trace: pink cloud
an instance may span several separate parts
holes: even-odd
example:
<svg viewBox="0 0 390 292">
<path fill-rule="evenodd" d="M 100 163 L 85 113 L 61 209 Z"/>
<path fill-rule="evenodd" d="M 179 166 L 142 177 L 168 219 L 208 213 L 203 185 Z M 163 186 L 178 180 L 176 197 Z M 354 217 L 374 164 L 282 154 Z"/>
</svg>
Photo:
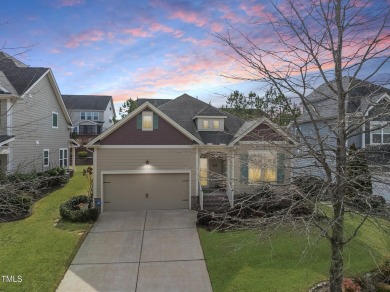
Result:
<svg viewBox="0 0 390 292">
<path fill-rule="evenodd" d="M 80 60 L 75 60 L 71 62 L 76 65 L 78 67 L 82 67 L 86 66 L 86 63 L 84 61 Z"/>
<path fill-rule="evenodd" d="M 172 13 L 171 13 L 169 18 L 174 19 L 178 19 L 186 23 L 190 23 L 194 24 L 199 27 L 203 27 L 208 21 L 208 19 L 192 11 L 177 10 Z"/>
<path fill-rule="evenodd" d="M 265 6 L 260 4 L 250 5 L 249 5 L 246 3 L 242 3 L 240 6 L 241 9 L 249 16 L 256 16 L 260 17 L 265 15 Z"/>
<path fill-rule="evenodd" d="M 211 29 L 215 32 L 222 32 L 224 27 L 222 24 L 217 22 L 213 22 L 212 24 L 211 22 Z"/>
<path fill-rule="evenodd" d="M 131 34 L 132 36 L 146 38 L 144 37 L 149 37 L 151 36 L 150 32 L 147 31 L 142 28 L 132 28 L 130 29 L 125 29 L 122 31 L 126 34 Z"/>
<path fill-rule="evenodd" d="M 55 54 L 60 54 L 62 51 L 57 48 L 52 48 L 50 51 L 50 53 Z"/>
<path fill-rule="evenodd" d="M 55 6 L 60 7 L 70 7 L 80 5 L 84 3 L 84 0 L 59 0 L 58 2 L 57 0 L 57 5 Z"/>
<path fill-rule="evenodd" d="M 132 35 L 132 36 L 141 38 L 152 37 L 155 33 L 159 33 L 159 32 L 172 34 L 173 36 L 177 38 L 181 38 L 184 34 L 181 30 L 174 29 L 170 27 L 160 23 L 154 22 L 145 28 L 145 26 L 137 28 L 131 28 L 125 29 L 124 28 L 123 33 Z"/>
<path fill-rule="evenodd" d="M 210 39 L 196 39 L 192 37 L 187 37 L 189 38 L 180 39 L 185 42 L 189 42 L 193 44 L 193 45 L 200 46 L 204 46 L 206 47 L 215 44 L 215 41 L 214 41 Z"/>
<path fill-rule="evenodd" d="M 90 44 L 90 43 L 99 41 L 103 40 L 105 34 L 103 31 L 94 29 L 95 30 L 91 30 L 80 33 L 73 36 L 68 40 L 65 46 L 68 48 L 75 48 L 81 45 L 82 44 Z"/>
</svg>

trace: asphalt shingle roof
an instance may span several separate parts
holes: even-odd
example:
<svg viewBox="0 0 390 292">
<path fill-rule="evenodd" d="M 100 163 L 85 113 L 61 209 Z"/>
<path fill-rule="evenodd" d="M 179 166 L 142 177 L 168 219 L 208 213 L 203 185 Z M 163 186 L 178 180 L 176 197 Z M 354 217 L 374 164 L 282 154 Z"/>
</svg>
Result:
<svg viewBox="0 0 390 292">
<path fill-rule="evenodd" d="M 137 99 L 137 106 L 140 106 L 146 102 L 148 102 L 152 104 L 153 106 L 158 107 L 172 100 L 173 99 Z"/>
<path fill-rule="evenodd" d="M 0 71 L 2 71 L 16 91 L 20 96 L 28 89 L 44 74 L 49 70 L 49 68 L 37 67 L 30 67 L 17 65 L 16 60 L 11 57 L 3 52 L 0 51 Z"/>
<path fill-rule="evenodd" d="M 232 139 L 234 135 L 244 123 L 245 121 L 231 114 L 218 109 L 187 94 L 184 94 L 160 106 L 159 109 L 181 126 L 194 136 L 205 143 L 220 144 L 228 144 Z M 192 119 L 202 111 L 213 113 L 212 116 L 226 116 L 224 124 L 224 132 L 212 132 L 202 131 L 198 132 L 195 121 Z"/>
<path fill-rule="evenodd" d="M 76 110 L 74 109 L 83 110 L 102 110 L 104 111 L 107 107 L 108 103 L 110 103 L 112 99 L 112 96 L 90 95 L 62 95 L 62 98 L 64 102 L 67 109 L 70 110 Z"/>
</svg>

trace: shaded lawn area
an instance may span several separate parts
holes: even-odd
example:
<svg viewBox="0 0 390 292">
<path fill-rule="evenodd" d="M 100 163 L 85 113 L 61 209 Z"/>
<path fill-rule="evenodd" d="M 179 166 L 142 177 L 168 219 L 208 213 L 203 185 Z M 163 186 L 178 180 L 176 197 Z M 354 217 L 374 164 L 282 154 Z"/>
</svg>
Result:
<svg viewBox="0 0 390 292">
<path fill-rule="evenodd" d="M 33 215 L 27 218 L 19 221 L 4 223 L 0 223 L 0 291 L 54 291 L 57 287 L 79 246 L 83 233 L 90 228 L 91 224 L 85 223 L 74 223 L 60 222 L 55 226 L 55 220 L 60 218 L 59 211 L 60 204 L 75 195 L 87 194 L 87 178 L 82 176 L 82 167 L 76 167 L 75 173 L 72 179 L 63 187 L 53 192 L 36 203 L 33 208 Z M 23 281 L 19 283 L 4 283 L 1 277 L 6 275 L 16 277 L 20 275 Z"/>
<path fill-rule="evenodd" d="M 328 241 L 324 238 L 318 239 L 317 232 L 314 228 L 309 235 L 302 231 L 293 231 L 287 228 L 281 229 L 268 240 L 258 238 L 256 231 L 209 232 L 199 227 L 199 234 L 205 257 L 206 262 L 214 292 L 225 291 L 306 291 L 316 283 L 327 280 L 330 260 L 330 253 Z M 372 223 L 365 223 L 355 239 L 345 248 L 345 276 L 359 275 L 375 268 L 385 257 L 390 255 L 390 222 L 381 220 L 382 230 L 377 229 Z M 346 221 L 346 228 L 350 231 L 359 222 L 350 216 Z"/>
</svg>

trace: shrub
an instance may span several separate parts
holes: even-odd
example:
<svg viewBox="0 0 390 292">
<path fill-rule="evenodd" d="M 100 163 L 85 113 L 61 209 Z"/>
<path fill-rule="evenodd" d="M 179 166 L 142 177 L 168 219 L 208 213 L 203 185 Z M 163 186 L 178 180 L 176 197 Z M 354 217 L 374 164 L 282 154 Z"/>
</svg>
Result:
<svg viewBox="0 0 390 292">
<path fill-rule="evenodd" d="M 88 208 L 82 211 L 78 206 L 81 204 L 87 204 L 90 206 L 92 199 L 84 195 L 79 195 L 81 196 L 76 196 L 61 204 L 60 209 L 60 214 L 63 219 L 74 222 L 83 222 L 96 221 L 99 215 L 98 209 L 94 208 Z"/>
<path fill-rule="evenodd" d="M 30 196 L 24 195 L 19 195 L 10 199 L 10 204 L 20 209 L 20 210 L 29 211 L 30 208 L 32 204 L 32 199 Z"/>
<path fill-rule="evenodd" d="M 82 158 L 87 157 L 88 156 L 88 152 L 86 151 L 79 151 L 78 154 L 79 157 Z"/>
</svg>

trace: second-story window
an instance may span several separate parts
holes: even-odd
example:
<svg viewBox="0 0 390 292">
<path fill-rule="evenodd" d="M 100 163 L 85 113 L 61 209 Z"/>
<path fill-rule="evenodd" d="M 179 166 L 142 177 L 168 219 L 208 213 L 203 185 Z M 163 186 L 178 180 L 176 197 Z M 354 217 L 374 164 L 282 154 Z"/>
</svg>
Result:
<svg viewBox="0 0 390 292">
<path fill-rule="evenodd" d="M 153 129 L 153 112 L 149 111 L 146 111 L 142 112 L 142 130 L 145 131 L 152 131 Z"/>
<path fill-rule="evenodd" d="M 52 112 L 52 128 L 58 128 L 58 113 L 56 112 Z"/>
<path fill-rule="evenodd" d="M 92 120 L 96 121 L 99 120 L 99 112 L 80 112 L 80 119 L 83 120 Z"/>
</svg>

